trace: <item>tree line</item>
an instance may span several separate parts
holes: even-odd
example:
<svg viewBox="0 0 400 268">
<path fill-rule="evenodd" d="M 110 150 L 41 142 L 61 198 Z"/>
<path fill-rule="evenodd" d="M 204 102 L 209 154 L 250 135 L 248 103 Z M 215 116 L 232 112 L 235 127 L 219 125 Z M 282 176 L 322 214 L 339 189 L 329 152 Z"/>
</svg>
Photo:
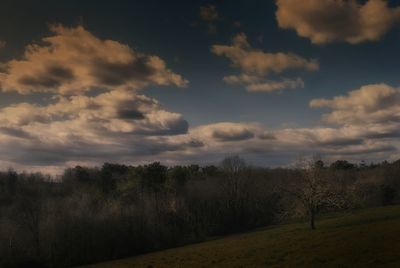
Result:
<svg viewBox="0 0 400 268">
<path fill-rule="evenodd" d="M 78 166 L 66 169 L 61 177 L 56 178 L 40 173 L 18 173 L 11 169 L 0 173 L 0 267 L 66 267 L 115 259 L 205 240 L 210 237 L 243 231 L 306 217 L 312 230 L 318 227 L 316 220 L 320 214 L 336 211 L 351 211 L 361 208 L 399 203 L 400 183 L 400 160 L 390 163 L 385 161 L 377 164 L 353 164 L 344 160 L 339 160 L 328 165 L 316 158 L 299 160 L 294 168 L 268 168 L 252 167 L 237 155 L 225 159 L 217 166 L 202 166 L 194 165 L 167 167 L 158 162 L 145 165 L 135 166 L 107 163 L 100 167 L 88 167 Z"/>
</svg>

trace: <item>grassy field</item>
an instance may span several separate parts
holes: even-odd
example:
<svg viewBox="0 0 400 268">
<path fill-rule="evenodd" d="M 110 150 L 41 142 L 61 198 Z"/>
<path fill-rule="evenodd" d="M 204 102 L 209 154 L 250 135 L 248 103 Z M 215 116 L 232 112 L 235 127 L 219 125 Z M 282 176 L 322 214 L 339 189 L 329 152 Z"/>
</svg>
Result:
<svg viewBox="0 0 400 268">
<path fill-rule="evenodd" d="M 137 267 L 246 267 L 400 267 L 400 206 L 391 206 L 360 211 L 352 214 L 346 214 L 317 221 L 317 230 L 311 231 L 305 223 L 300 223 L 276 226 L 261 230 L 227 237 L 192 245 L 162 251 L 121 260 L 89 266 L 93 268 L 110 267 L 114 268 Z"/>
</svg>

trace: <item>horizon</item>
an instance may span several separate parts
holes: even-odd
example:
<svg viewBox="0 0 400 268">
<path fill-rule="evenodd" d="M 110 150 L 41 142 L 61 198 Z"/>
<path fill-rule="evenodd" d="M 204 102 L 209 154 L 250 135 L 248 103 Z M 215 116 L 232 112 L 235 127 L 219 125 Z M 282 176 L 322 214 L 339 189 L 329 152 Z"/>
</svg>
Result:
<svg viewBox="0 0 400 268">
<path fill-rule="evenodd" d="M 32 170 L 18 170 L 11 167 L 0 170 L 0 172 L 16 172 L 22 174 L 27 174 L 38 173 L 61 181 L 67 170 L 73 170 L 77 168 L 82 168 L 86 169 L 99 170 L 107 164 L 119 166 L 124 166 L 130 168 L 144 167 L 156 163 L 158 163 L 168 169 L 173 169 L 177 167 L 187 167 L 196 166 L 200 169 L 208 167 L 213 167 L 220 168 L 224 160 L 234 157 L 238 157 L 248 168 L 253 169 L 278 170 L 281 169 L 298 169 L 297 164 L 303 160 L 312 161 L 317 157 L 318 161 L 322 161 L 324 165 L 323 168 L 331 168 L 334 163 L 343 162 L 350 164 L 355 168 L 371 168 L 378 167 L 384 164 L 394 164 L 400 162 L 400 159 L 389 161 L 385 160 L 374 162 L 366 162 L 362 160 L 358 162 L 347 161 L 346 159 L 339 159 L 327 161 L 324 159 L 316 155 L 312 156 L 308 156 L 302 155 L 298 157 L 296 161 L 286 165 L 274 166 L 270 166 L 254 165 L 243 158 L 239 155 L 228 155 L 214 163 L 208 163 L 200 165 L 196 163 L 180 164 L 175 164 L 169 165 L 157 160 L 140 164 L 135 164 L 111 162 L 106 162 L 91 166 L 81 165 L 69 166 L 53 171 L 45 172 L 44 169 Z"/>
</svg>

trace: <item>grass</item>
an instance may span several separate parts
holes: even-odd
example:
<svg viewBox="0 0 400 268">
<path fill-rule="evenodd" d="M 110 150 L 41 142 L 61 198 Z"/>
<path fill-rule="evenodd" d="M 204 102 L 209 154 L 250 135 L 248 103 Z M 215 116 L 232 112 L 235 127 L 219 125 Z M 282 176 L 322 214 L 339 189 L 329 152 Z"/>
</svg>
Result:
<svg viewBox="0 0 400 268">
<path fill-rule="evenodd" d="M 121 260 L 87 266 L 91 268 L 103 268 L 107 267 L 114 268 L 137 267 L 155 268 L 162 267 L 400 267 L 400 206 L 392 206 L 365 210 L 354 213 L 343 214 L 335 217 L 317 220 L 317 230 L 311 231 L 305 223 L 300 223 L 276 226 L 262 230 L 236 235 L 183 247 L 166 250 Z"/>
</svg>

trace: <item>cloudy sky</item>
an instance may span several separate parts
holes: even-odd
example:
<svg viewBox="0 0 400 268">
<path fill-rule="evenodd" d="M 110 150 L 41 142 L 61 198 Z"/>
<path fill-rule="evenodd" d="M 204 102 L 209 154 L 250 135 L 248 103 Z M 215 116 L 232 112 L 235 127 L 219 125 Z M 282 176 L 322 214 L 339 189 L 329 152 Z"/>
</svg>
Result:
<svg viewBox="0 0 400 268">
<path fill-rule="evenodd" d="M 400 59 L 400 6 L 397 1 L 375 0 L 342 0 L 160 1 L 35 1 L 4 0 L 0 13 L 0 168 L 13 167 L 17 169 L 58 172 L 67 166 L 100 164 L 105 161 L 135 164 L 158 161 L 171 165 L 179 163 L 213 164 L 228 155 L 239 154 L 255 165 L 274 166 L 291 164 L 299 155 L 318 153 L 328 160 L 341 159 L 356 161 L 394 160 L 400 158 L 400 79 L 398 66 Z"/>
</svg>

